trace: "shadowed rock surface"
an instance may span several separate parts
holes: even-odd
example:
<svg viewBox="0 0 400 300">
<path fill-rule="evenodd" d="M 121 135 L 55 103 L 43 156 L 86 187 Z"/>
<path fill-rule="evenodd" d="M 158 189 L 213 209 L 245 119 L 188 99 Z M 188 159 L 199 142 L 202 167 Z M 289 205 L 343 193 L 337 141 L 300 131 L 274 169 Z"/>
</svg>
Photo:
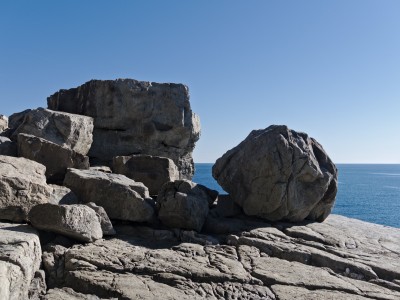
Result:
<svg viewBox="0 0 400 300">
<path fill-rule="evenodd" d="M 115 235 L 116 233 L 110 220 L 106 212 L 103 207 L 99 206 L 92 202 L 88 202 L 90 203 L 86 203 L 86 205 L 95 211 L 100 222 L 103 235 Z"/>
<path fill-rule="evenodd" d="M 92 242 L 103 237 L 100 221 L 97 216 L 95 211 L 86 205 L 57 205 L 48 203 L 46 204 L 37 205 L 29 212 L 29 219 L 33 227 L 41 230 L 58 233 L 83 242 Z"/>
<path fill-rule="evenodd" d="M 142 182 L 148 188 L 151 195 L 157 195 L 163 184 L 170 181 L 174 181 L 179 179 L 179 172 L 174 162 L 169 158 L 146 155 L 133 155 L 131 156 L 118 156 L 113 159 L 113 170 L 115 173 L 122 174 L 136 181 Z"/>
<path fill-rule="evenodd" d="M 41 247 L 37 231 L 29 225 L 0 223 L 0 299 L 28 299 L 29 290 L 41 263 Z"/>
<path fill-rule="evenodd" d="M 10 116 L 10 127 L 13 131 L 11 139 L 16 140 L 19 133 L 23 133 L 33 135 L 71 149 L 83 155 L 87 154 L 91 146 L 93 137 L 93 119 L 89 117 L 79 115 L 60 112 L 40 108 L 33 110 L 29 110 Z"/>
<path fill-rule="evenodd" d="M 194 167 L 192 156 L 192 152 L 200 134 L 200 127 L 199 118 L 192 112 L 190 107 L 188 86 L 180 84 L 147 82 L 130 79 L 119 79 L 115 80 L 92 80 L 78 87 L 67 90 L 61 90 L 47 99 L 49 109 L 94 117 L 94 131 L 93 144 L 90 150 L 89 156 L 104 161 L 111 161 L 113 157 L 137 154 L 144 154 L 171 158 L 178 167 L 182 178 L 191 179 L 193 175 Z"/>
<path fill-rule="evenodd" d="M 154 215 L 154 208 L 144 199 L 149 198 L 148 189 L 141 183 L 132 180 L 123 175 L 117 174 L 110 174 L 99 171 L 70 169 L 64 179 L 64 185 L 72 190 L 77 196 L 82 203 L 92 202 L 103 207 L 111 219 L 115 219 L 140 222 L 150 221 Z"/>
<path fill-rule="evenodd" d="M 272 221 L 285 220 L 295 222 L 307 219 L 319 221 L 323 221 L 331 211 L 335 200 L 337 189 L 337 171 L 336 167 L 327 155 L 320 144 L 304 133 L 299 133 L 284 126 L 273 125 L 263 130 L 253 130 L 245 140 L 218 159 L 213 167 L 213 176 L 218 182 L 230 195 L 235 202 L 241 206 L 247 215 L 260 217 Z"/>
<path fill-rule="evenodd" d="M 46 176 L 49 182 L 62 183 L 68 168 L 89 169 L 89 158 L 75 151 L 35 136 L 26 134 L 18 134 L 18 155 L 42 164 L 46 167 Z"/>
<path fill-rule="evenodd" d="M 0 136 L 0 155 L 14 156 L 15 158 L 17 155 L 17 143 L 13 141 L 12 142 L 9 138 L 2 136 Z"/>
<path fill-rule="evenodd" d="M 207 217 L 209 210 L 210 197 L 205 190 L 206 188 L 193 182 L 186 180 L 179 180 L 164 184 L 157 198 L 157 203 L 159 207 L 158 217 L 164 225 L 174 228 L 179 228 L 200 231 Z"/>
<path fill-rule="evenodd" d="M 16 222 L 26 221 L 29 212 L 32 207 L 38 204 L 47 203 L 52 192 L 52 188 L 46 184 L 45 167 L 39 163 L 23 158 L 19 158 L 8 156 L 4 156 L 0 155 L 0 220 L 8 220 Z"/>
</svg>

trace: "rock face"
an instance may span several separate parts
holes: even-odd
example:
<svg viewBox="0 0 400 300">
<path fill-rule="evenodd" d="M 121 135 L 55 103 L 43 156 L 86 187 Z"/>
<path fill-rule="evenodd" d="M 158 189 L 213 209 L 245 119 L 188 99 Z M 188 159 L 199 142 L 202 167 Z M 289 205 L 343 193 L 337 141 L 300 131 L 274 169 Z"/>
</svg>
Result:
<svg viewBox="0 0 400 300">
<path fill-rule="evenodd" d="M 131 156 L 118 156 L 113 159 L 113 170 L 115 173 L 122 174 L 136 181 L 142 182 L 148 188 L 151 195 L 157 195 L 163 184 L 170 181 L 174 181 L 179 179 L 179 172 L 174 162 L 170 159 L 164 157 L 160 157 L 145 155 L 133 155 Z"/>
<path fill-rule="evenodd" d="M 334 215 L 330 215 L 323 223 L 305 222 L 301 224 L 285 223 L 277 223 L 273 226 L 267 223 L 250 219 L 236 235 L 219 235 L 220 245 L 201 245 L 194 243 L 181 242 L 180 235 L 168 230 L 160 230 L 129 225 L 117 227 L 118 236 L 108 240 L 99 240 L 91 244 L 74 246 L 63 251 L 45 252 L 44 257 L 57 256 L 62 263 L 59 267 L 62 286 L 84 294 L 94 294 L 100 298 L 137 299 L 276 299 L 282 300 L 301 299 L 348 299 L 352 300 L 371 299 L 400 299 L 400 286 L 396 283 L 400 276 L 400 230 Z"/>
<path fill-rule="evenodd" d="M 0 155 L 15 156 L 17 156 L 17 144 L 9 139 L 9 138 L 2 136 L 0 136 Z"/>
<path fill-rule="evenodd" d="M 92 202 L 90 202 L 86 204 L 86 205 L 95 211 L 100 222 L 103 235 L 115 235 L 116 233 L 110 220 L 106 212 L 103 207 L 99 206 Z"/>
<path fill-rule="evenodd" d="M 210 197 L 202 186 L 187 180 L 177 180 L 179 181 L 165 183 L 157 197 L 157 202 L 159 206 L 159 211 L 158 216 L 163 224 L 169 227 L 200 231 L 207 217 L 209 210 Z"/>
<path fill-rule="evenodd" d="M 35 228 L 60 234 L 73 238 L 79 241 L 88 242 L 92 242 L 103 237 L 100 222 L 95 211 L 86 205 L 57 205 L 47 203 L 49 204 L 44 204 L 38 205 L 32 208 L 29 214 L 29 219 L 31 223 Z"/>
<path fill-rule="evenodd" d="M 8 118 L 5 116 L 0 114 L 0 133 L 6 129 L 8 128 Z"/>
<path fill-rule="evenodd" d="M 143 184 L 132 180 L 123 175 L 105 173 L 100 171 L 69 169 L 64 181 L 64 185 L 71 189 L 83 203 L 93 202 L 103 207 L 111 219 L 115 219 L 142 222 L 150 221 L 153 217 L 154 213 L 154 209 L 146 200 L 149 196 L 148 189 Z"/>
<path fill-rule="evenodd" d="M 130 79 L 119 79 L 117 80 L 92 80 L 76 88 L 65 90 L 61 90 L 48 98 L 48 108 L 54 110 L 89 116 L 94 118 L 94 137 L 93 144 L 90 150 L 89 156 L 104 161 L 111 161 L 113 157 L 137 154 L 142 154 L 167 157 L 173 160 L 178 167 L 182 178 L 191 179 L 194 169 L 192 152 L 200 134 L 200 126 L 198 117 L 192 112 L 190 107 L 188 87 L 181 84 L 163 84 L 151 82 L 138 81 Z"/>
<path fill-rule="evenodd" d="M 40 109 L 28 110 L 21 113 L 10 116 L 10 127 L 13 131 L 13 132 L 10 138 L 16 140 L 19 133 L 23 133 L 33 135 L 44 139 L 54 143 L 71 149 L 83 155 L 87 154 L 91 146 L 93 137 L 93 118 L 61 112 L 52 111 L 47 109 Z"/>
<path fill-rule="evenodd" d="M 32 135 L 22 134 L 18 134 L 18 155 L 35 161 L 42 164 L 46 167 L 46 176 L 49 182 L 62 183 L 68 168 L 89 169 L 89 158 L 66 147 L 64 147 L 46 140 Z"/>
<path fill-rule="evenodd" d="M 0 223 L 0 299 L 28 299 L 29 290 L 36 273 L 39 269 L 41 262 L 41 247 L 37 231 L 28 225 L 3 223 Z"/>
<path fill-rule="evenodd" d="M 20 222 L 27 219 L 27 215 L 32 207 L 38 204 L 47 203 L 53 189 L 46 184 L 45 169 L 43 165 L 27 159 L 7 156 L 0 156 L 0 219 Z"/>
<path fill-rule="evenodd" d="M 271 221 L 284 220 L 297 222 L 306 218 L 311 220 L 322 221 L 329 215 L 335 200 L 337 189 L 337 169 L 319 143 L 304 133 L 299 133 L 289 129 L 285 126 L 278 126 L 274 125 L 262 130 L 255 130 L 241 143 L 218 159 L 213 167 L 213 176 L 219 183 L 243 209 L 247 215 L 260 217 Z"/>
</svg>

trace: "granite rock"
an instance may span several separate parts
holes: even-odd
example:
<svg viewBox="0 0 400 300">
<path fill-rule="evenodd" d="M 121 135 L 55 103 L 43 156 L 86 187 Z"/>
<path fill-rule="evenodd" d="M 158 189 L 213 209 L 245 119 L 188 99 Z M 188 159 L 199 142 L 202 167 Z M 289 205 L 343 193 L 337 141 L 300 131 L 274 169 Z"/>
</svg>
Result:
<svg viewBox="0 0 400 300">
<path fill-rule="evenodd" d="M 337 191 L 337 169 L 320 144 L 305 133 L 300 133 L 283 126 L 274 125 L 262 130 L 253 130 L 245 140 L 218 159 L 213 167 L 213 176 L 218 182 L 243 209 L 245 214 L 260 217 L 270 221 L 285 220 L 295 222 L 306 219 L 322 221 L 330 214 L 334 203 Z"/>
<path fill-rule="evenodd" d="M 113 169 L 114 173 L 122 174 L 136 181 L 142 182 L 148 188 L 151 195 L 157 195 L 164 183 L 177 180 L 179 179 L 179 172 L 174 162 L 169 158 L 146 155 L 134 155 L 130 156 L 118 156 L 113 158 Z"/>
<path fill-rule="evenodd" d="M 12 127 L 13 132 L 10 139 L 17 140 L 18 134 L 23 133 L 33 135 L 44 139 L 54 143 L 71 149 L 83 155 L 87 154 L 91 146 L 93 138 L 93 119 L 90 117 L 38 108 L 38 109 L 25 111 L 14 116 L 15 115 L 10 116 L 11 124 L 18 127 Z"/>
<path fill-rule="evenodd" d="M 187 180 L 177 180 L 177 181 L 165 183 L 158 195 L 157 200 L 159 207 L 158 217 L 164 225 L 169 227 L 200 231 L 208 215 L 210 198 L 202 186 Z"/>
<path fill-rule="evenodd" d="M 200 124 L 199 119 L 192 111 L 190 107 L 188 86 L 180 84 L 147 82 L 130 79 L 119 79 L 115 80 L 92 80 L 78 87 L 67 90 L 61 90 L 47 99 L 49 109 L 94 117 L 94 131 L 93 144 L 90 150 L 89 156 L 103 161 L 111 161 L 113 157 L 137 154 L 142 154 L 166 157 L 172 159 L 178 167 L 181 178 L 191 179 L 194 171 L 192 152 L 200 135 Z"/>
<path fill-rule="evenodd" d="M 45 170 L 44 166 L 36 162 L 26 159 L 0 155 L 0 220 L 8 220 L 16 222 L 26 221 L 29 212 L 32 207 L 38 204 L 47 203 L 53 190 L 46 184 Z"/>
<path fill-rule="evenodd" d="M 0 299 L 8 300 L 19 299 L 28 299 L 29 295 L 35 295 L 34 291 L 30 290 L 34 287 L 35 275 L 38 271 L 41 263 L 41 247 L 37 231 L 29 225 L 0 223 Z"/>
<path fill-rule="evenodd" d="M 115 219 L 140 222 L 150 221 L 154 215 L 154 208 L 146 200 L 149 196 L 148 189 L 141 183 L 132 180 L 123 175 L 117 174 L 110 174 L 99 171 L 85 170 L 69 169 L 64 181 L 64 185 L 71 189 L 78 197 L 82 203 L 92 202 L 103 207 L 111 219 Z"/>
<path fill-rule="evenodd" d="M 13 141 L 12 142 L 9 138 L 2 136 L 0 136 L 0 155 L 14 156 L 15 158 L 17 155 L 17 143 Z"/>
<path fill-rule="evenodd" d="M 92 242 L 103 237 L 103 235 L 100 223 L 95 211 L 86 205 L 57 205 L 48 203 L 38 205 L 32 208 L 29 214 L 29 219 L 33 227 L 41 230 L 53 232 L 84 242 Z"/>
<path fill-rule="evenodd" d="M 7 129 L 8 127 L 8 118 L 5 116 L 0 114 L 0 133 Z"/>
<path fill-rule="evenodd" d="M 58 183 L 62 183 L 68 168 L 89 169 L 89 158 L 67 147 L 59 145 L 44 139 L 32 135 L 24 134 L 18 134 L 18 155 L 42 164 L 46 167 L 46 175 L 48 182 Z"/>
<path fill-rule="evenodd" d="M 106 212 L 103 207 L 99 206 L 92 202 L 88 202 L 90 203 L 86 203 L 86 205 L 95 211 L 100 222 L 103 234 L 104 235 L 113 235 L 117 234 Z"/>
</svg>

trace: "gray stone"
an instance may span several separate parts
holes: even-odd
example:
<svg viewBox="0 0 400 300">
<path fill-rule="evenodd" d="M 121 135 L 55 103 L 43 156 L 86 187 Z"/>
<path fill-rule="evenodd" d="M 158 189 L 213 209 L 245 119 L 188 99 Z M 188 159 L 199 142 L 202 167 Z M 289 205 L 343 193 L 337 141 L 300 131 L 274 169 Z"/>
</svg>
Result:
<svg viewBox="0 0 400 300">
<path fill-rule="evenodd" d="M 146 155 L 133 155 L 131 156 L 118 156 L 113 158 L 113 169 L 114 173 L 122 174 L 136 181 L 142 182 L 148 188 L 151 195 L 157 195 L 163 184 L 170 181 L 174 181 L 179 179 L 179 172 L 174 162 L 169 158 Z"/>
<path fill-rule="evenodd" d="M 112 173 L 112 171 L 110 167 L 106 166 L 92 166 L 91 165 L 90 170 L 96 171 L 100 171 L 106 173 Z"/>
<path fill-rule="evenodd" d="M 77 197 L 69 188 L 62 186 L 50 184 L 49 185 L 52 189 L 50 197 L 48 202 L 54 204 L 60 205 L 79 204 L 79 201 Z"/>
<path fill-rule="evenodd" d="M 68 168 L 87 169 L 89 168 L 89 158 L 67 147 L 59 145 L 44 139 L 32 135 L 24 134 L 18 134 L 18 155 L 42 164 L 46 167 L 46 177 L 49 182 L 62 183 Z"/>
<path fill-rule="evenodd" d="M 214 208 L 210 210 L 210 214 L 214 216 L 215 217 L 233 217 L 238 215 L 242 213 L 241 207 L 233 201 L 231 197 L 228 195 L 218 195 L 217 201 L 215 206 Z"/>
<path fill-rule="evenodd" d="M 284 220 L 296 222 L 306 219 L 324 221 L 331 211 L 335 200 L 337 189 L 337 169 L 325 152 L 320 144 L 306 134 L 293 131 L 284 126 L 273 125 L 263 130 L 253 130 L 245 140 L 218 159 L 213 167 L 213 176 L 218 182 L 243 209 L 245 214 L 252 216 L 257 216 L 271 221 Z"/>
<path fill-rule="evenodd" d="M 88 294 L 84 294 L 75 292 L 73 289 L 69 288 L 56 288 L 54 289 L 50 289 L 47 293 L 43 298 L 43 300 L 101 300 L 106 298 L 100 298 L 94 295 Z M 117 300 L 117 298 L 113 298 L 111 299 Z M 106 299 L 110 299 L 112 298 L 108 298 Z"/>
<path fill-rule="evenodd" d="M 56 205 L 47 203 L 49 204 L 44 204 L 38 205 L 31 209 L 29 216 L 30 221 L 33 226 L 38 229 L 53 232 L 67 236 L 83 242 L 92 242 L 103 237 L 100 222 L 94 210 L 85 205 Z"/>
<path fill-rule="evenodd" d="M 140 222 L 150 221 L 154 215 L 154 209 L 145 199 L 149 197 L 148 189 L 143 184 L 132 180 L 123 175 L 117 174 L 109 174 L 99 171 L 85 170 L 69 169 L 64 181 L 64 185 L 71 189 L 78 197 L 82 203 L 94 202 L 98 205 L 103 207 L 111 219 L 115 219 Z"/>
<path fill-rule="evenodd" d="M 45 273 L 43 270 L 39 270 L 35 272 L 35 275 L 31 282 L 28 295 L 29 299 L 30 300 L 42 300 L 43 295 L 47 294 L 46 293 L 47 287 L 45 279 Z"/>
<path fill-rule="evenodd" d="M 41 247 L 37 231 L 29 225 L 16 224 L 0 223 L 0 299 L 28 299 L 28 294 L 35 295 L 34 291 L 29 292 L 31 288 L 35 288 L 31 281 L 35 281 L 35 274 L 39 269 L 41 262 Z"/>
<path fill-rule="evenodd" d="M 93 118 L 79 115 L 60 112 L 39 108 L 40 109 L 31 110 L 21 113 L 13 121 L 14 126 L 18 126 L 17 128 L 13 128 L 11 139 L 16 140 L 19 133 L 23 133 L 33 135 L 45 139 L 54 143 L 71 149 L 83 155 L 87 154 L 91 146 L 93 138 Z"/>
<path fill-rule="evenodd" d="M 2 136 L 0 136 L 0 155 L 14 156 L 15 158 L 17 155 L 17 143 L 13 141 L 12 142 L 9 138 Z"/>
<path fill-rule="evenodd" d="M 47 203 L 53 189 L 46 184 L 45 167 L 39 163 L 23 158 L 19 158 L 8 156 L 0 156 L 0 220 L 8 220 L 16 222 L 26 221 L 30 209 L 37 204 Z"/>
<path fill-rule="evenodd" d="M 200 231 L 207 217 L 209 210 L 209 204 L 210 198 L 203 188 L 193 182 L 186 180 L 179 180 L 174 182 L 169 182 L 163 185 L 163 186 L 157 197 L 157 201 L 159 208 L 158 216 L 162 223 L 168 227 L 177 228 Z"/>
<path fill-rule="evenodd" d="M 130 79 L 119 79 L 115 80 L 92 80 L 76 88 L 65 90 L 61 90 L 47 99 L 49 109 L 90 116 L 94 118 L 94 133 L 93 144 L 88 156 L 106 161 L 111 161 L 113 157 L 140 154 L 168 157 L 174 161 L 180 172 L 182 178 L 189 179 L 193 176 L 194 166 L 192 156 L 192 152 L 200 135 L 200 125 L 199 118 L 192 112 L 190 107 L 188 86 L 180 84 L 147 82 Z"/>
<path fill-rule="evenodd" d="M 101 226 L 103 234 L 104 235 L 113 235 L 117 234 L 106 212 L 103 207 L 99 206 L 92 202 L 88 202 L 90 203 L 86 203 L 86 205 L 95 211 L 99 219 Z"/>
<path fill-rule="evenodd" d="M 6 129 L 8 128 L 8 118 L 5 116 L 0 114 L 0 133 Z"/>
</svg>

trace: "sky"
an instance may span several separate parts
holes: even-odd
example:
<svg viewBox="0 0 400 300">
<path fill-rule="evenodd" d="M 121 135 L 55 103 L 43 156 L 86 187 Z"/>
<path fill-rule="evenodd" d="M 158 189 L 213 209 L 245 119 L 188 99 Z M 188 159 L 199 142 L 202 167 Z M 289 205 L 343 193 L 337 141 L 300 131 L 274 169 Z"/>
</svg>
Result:
<svg viewBox="0 0 400 300">
<path fill-rule="evenodd" d="M 194 162 L 212 162 L 240 142 L 254 129 L 261 129 L 273 124 L 284 124 L 297 131 L 304 131 L 319 141 L 335 163 L 400 163 L 400 1 L 341 0 L 329 1 L 268 1 L 264 0 L 240 1 L 231 0 L 205 1 L 150 0 L 136 1 L 90 1 L 0 0 L 0 113 L 7 115 L 29 108 L 46 107 L 46 98 L 60 89 L 76 87 L 92 79 L 130 78 L 147 81 L 184 83 L 189 86 L 193 111 L 201 117 L 202 134 L 194 153 Z"/>
</svg>

